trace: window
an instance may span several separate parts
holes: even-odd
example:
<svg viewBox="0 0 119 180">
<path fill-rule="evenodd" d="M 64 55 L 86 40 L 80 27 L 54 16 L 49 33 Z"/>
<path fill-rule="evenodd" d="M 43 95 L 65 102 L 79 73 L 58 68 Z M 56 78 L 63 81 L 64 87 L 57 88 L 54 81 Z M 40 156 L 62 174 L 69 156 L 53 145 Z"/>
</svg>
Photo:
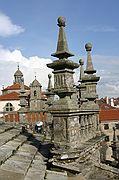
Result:
<svg viewBox="0 0 119 180">
<path fill-rule="evenodd" d="M 34 96 L 38 95 L 37 94 L 36 89 L 34 92 Z"/>
<path fill-rule="evenodd" d="M 115 124 L 116 129 L 119 129 L 119 124 Z"/>
<path fill-rule="evenodd" d="M 109 136 L 106 136 L 105 139 L 106 142 L 109 142 Z"/>
<path fill-rule="evenodd" d="M 12 104 L 11 103 L 7 103 L 5 106 L 4 110 L 7 111 L 13 111 L 13 109 L 14 109 Z"/>
<path fill-rule="evenodd" d="M 104 124 L 104 128 L 105 130 L 109 129 L 109 124 Z"/>
</svg>

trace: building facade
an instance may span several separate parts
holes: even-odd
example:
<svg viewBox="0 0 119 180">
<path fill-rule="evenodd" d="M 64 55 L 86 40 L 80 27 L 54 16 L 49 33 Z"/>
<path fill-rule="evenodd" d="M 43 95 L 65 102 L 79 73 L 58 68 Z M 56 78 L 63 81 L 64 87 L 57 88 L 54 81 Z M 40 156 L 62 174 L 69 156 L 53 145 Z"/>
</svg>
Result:
<svg viewBox="0 0 119 180">
<path fill-rule="evenodd" d="M 106 135 L 105 138 L 106 149 L 105 150 L 106 155 L 105 160 L 113 160 L 112 155 L 112 151 L 111 144 L 113 140 L 113 128 L 117 129 L 116 130 L 116 137 L 119 142 L 119 109 L 111 106 L 109 104 L 103 103 L 99 105 L 100 107 L 99 119 L 101 127 L 101 131 Z"/>
</svg>

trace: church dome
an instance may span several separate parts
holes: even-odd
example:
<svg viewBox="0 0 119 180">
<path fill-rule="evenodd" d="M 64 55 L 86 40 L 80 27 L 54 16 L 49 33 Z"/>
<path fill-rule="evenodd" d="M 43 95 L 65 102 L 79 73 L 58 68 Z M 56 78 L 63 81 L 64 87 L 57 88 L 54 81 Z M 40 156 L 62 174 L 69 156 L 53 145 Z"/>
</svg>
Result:
<svg viewBox="0 0 119 180">
<path fill-rule="evenodd" d="M 32 87 L 42 87 L 38 80 L 35 79 L 31 84 Z"/>
<path fill-rule="evenodd" d="M 19 70 L 19 66 L 18 65 L 18 69 L 15 73 L 14 76 L 23 76 L 23 73 Z"/>
</svg>

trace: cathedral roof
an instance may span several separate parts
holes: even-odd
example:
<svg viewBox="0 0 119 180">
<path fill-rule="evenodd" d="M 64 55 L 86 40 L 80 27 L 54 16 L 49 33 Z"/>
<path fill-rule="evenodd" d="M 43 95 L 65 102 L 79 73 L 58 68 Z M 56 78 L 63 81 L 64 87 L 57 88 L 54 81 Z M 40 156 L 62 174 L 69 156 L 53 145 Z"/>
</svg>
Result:
<svg viewBox="0 0 119 180">
<path fill-rule="evenodd" d="M 19 97 L 19 93 L 15 92 L 13 92 L 3 95 L 0 96 L 0 101 L 14 100 L 19 100 L 20 98 Z"/>
<path fill-rule="evenodd" d="M 14 76 L 23 76 L 23 73 L 19 70 L 19 66 L 18 65 L 18 69 L 15 73 Z"/>
<path fill-rule="evenodd" d="M 17 84 L 14 84 L 10 86 L 9 86 L 6 88 L 1 91 L 12 90 L 20 90 L 21 89 L 21 85 L 19 83 L 15 83 Z M 28 87 L 29 86 L 24 85 L 24 88 L 27 90 L 31 89 Z"/>
</svg>

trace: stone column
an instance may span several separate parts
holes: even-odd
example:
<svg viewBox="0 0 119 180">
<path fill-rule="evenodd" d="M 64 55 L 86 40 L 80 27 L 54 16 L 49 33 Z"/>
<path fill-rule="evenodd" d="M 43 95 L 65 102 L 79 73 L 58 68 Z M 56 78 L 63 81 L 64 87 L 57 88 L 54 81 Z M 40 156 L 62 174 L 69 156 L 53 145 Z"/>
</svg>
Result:
<svg viewBox="0 0 119 180">
<path fill-rule="evenodd" d="M 92 126 L 93 128 L 92 123 L 92 115 L 89 115 L 88 119 L 89 123 L 89 135 L 90 139 L 93 138 L 93 131 Z"/>
<path fill-rule="evenodd" d="M 85 115 L 85 128 L 86 140 L 89 140 L 89 135 L 88 126 L 89 126 L 87 117 L 89 116 Z"/>
<path fill-rule="evenodd" d="M 80 123 L 81 131 L 81 142 L 84 142 L 86 138 L 85 133 L 85 128 L 84 115 L 81 115 L 81 125 Z"/>
</svg>

